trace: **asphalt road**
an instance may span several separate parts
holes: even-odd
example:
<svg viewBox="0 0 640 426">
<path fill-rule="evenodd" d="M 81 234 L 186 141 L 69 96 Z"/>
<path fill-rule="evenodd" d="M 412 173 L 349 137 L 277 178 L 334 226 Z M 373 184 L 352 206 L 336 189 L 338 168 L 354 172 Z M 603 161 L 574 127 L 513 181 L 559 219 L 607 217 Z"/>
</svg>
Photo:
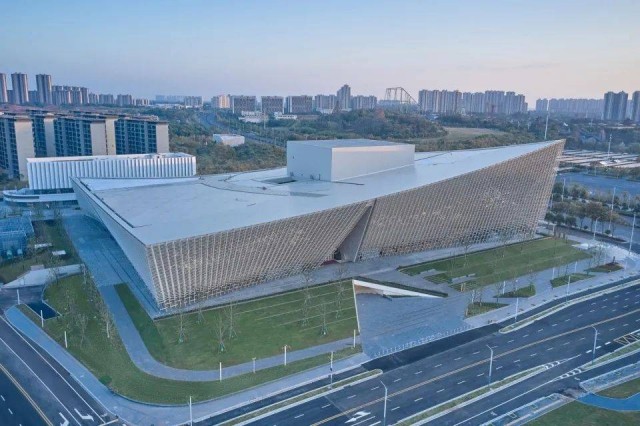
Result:
<svg viewBox="0 0 640 426">
<path fill-rule="evenodd" d="M 0 371 L 0 424 L 6 426 L 15 425 L 32 426 L 47 425 L 46 420 L 40 415 L 35 407 L 29 402 L 28 398 L 9 377 L 2 368 Z"/>
<path fill-rule="evenodd" d="M 387 423 L 392 424 L 410 415 L 473 390 L 488 383 L 490 346 L 493 350 L 492 382 L 540 365 L 546 365 L 548 370 L 525 381 L 506 392 L 490 397 L 483 403 L 494 406 L 515 394 L 516 388 L 522 393 L 530 389 L 546 394 L 572 386 L 577 388 L 577 381 L 571 376 L 565 379 L 562 374 L 568 374 L 578 366 L 591 360 L 594 335 L 593 325 L 597 328 L 596 357 L 620 346 L 615 339 L 640 328 L 640 286 L 622 290 L 574 305 L 524 328 L 507 334 L 493 333 L 433 355 L 385 371 L 382 376 L 272 415 L 255 423 L 269 425 L 308 424 L 377 425 L 383 422 L 384 400 L 384 385 L 388 388 Z M 483 410 L 455 410 L 451 415 L 438 419 L 437 424 L 479 423 L 478 419 L 467 419 Z M 492 409 L 488 416 L 498 415 L 514 408 L 508 404 Z M 539 397 L 539 393 L 529 392 L 530 401 Z M 516 405 L 521 405 L 529 401 L 524 395 Z M 562 379 L 548 384 L 549 380 L 559 377 Z M 598 374 L 614 366 L 601 368 Z"/>
<path fill-rule="evenodd" d="M 105 409 L 98 403 L 53 359 L 40 351 L 7 323 L 4 317 L 0 317 L 0 364 L 4 366 L 20 385 L 30 396 L 35 404 L 42 412 L 51 424 L 66 426 L 71 425 L 99 425 L 111 420 Z M 5 385 L 5 381 L 0 381 L 0 394 L 17 394 L 14 388 Z M 4 414 L 0 404 L 0 416 Z M 25 422 L 23 426 L 30 425 L 33 423 Z M 19 404 L 18 400 L 11 403 Z M 27 416 L 30 410 L 25 410 Z M 1 425 L 8 424 L 0 421 Z"/>
</svg>

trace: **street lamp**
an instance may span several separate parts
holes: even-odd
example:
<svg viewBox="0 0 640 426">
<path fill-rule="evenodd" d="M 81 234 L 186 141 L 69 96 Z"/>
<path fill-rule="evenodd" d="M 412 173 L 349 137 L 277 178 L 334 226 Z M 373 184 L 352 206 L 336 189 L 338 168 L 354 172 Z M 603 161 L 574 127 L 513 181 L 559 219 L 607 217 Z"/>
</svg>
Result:
<svg viewBox="0 0 640 426">
<path fill-rule="evenodd" d="M 381 381 L 380 382 L 381 384 L 384 388 L 385 392 L 384 397 L 383 416 L 383 426 L 386 426 L 386 422 L 387 404 L 388 390 L 385 384 Z"/>
<path fill-rule="evenodd" d="M 594 224 L 593 237 L 593 241 L 595 241 L 596 236 L 596 232 L 598 220 L 598 218 L 596 218 Z"/>
<path fill-rule="evenodd" d="M 493 350 L 488 344 L 487 346 L 490 350 L 490 354 L 489 373 L 488 377 L 489 383 L 489 387 L 491 383 L 492 370 L 493 352 Z"/>
<path fill-rule="evenodd" d="M 594 330 L 595 331 L 593 347 L 592 360 L 592 364 L 593 364 L 595 359 L 595 355 L 597 340 L 598 333 L 597 329 L 593 326 L 591 326 Z"/>
</svg>

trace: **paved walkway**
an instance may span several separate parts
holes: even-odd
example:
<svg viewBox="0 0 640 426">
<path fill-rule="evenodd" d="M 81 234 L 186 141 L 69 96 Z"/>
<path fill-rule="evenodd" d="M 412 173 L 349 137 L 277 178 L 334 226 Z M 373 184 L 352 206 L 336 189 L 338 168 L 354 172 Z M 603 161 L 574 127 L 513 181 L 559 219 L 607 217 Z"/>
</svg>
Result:
<svg viewBox="0 0 640 426">
<path fill-rule="evenodd" d="M 638 393 L 626 399 L 611 398 L 602 396 L 595 394 L 588 394 L 585 396 L 580 398 L 579 401 L 585 404 L 606 409 L 620 411 L 640 411 L 640 393 Z"/>
<path fill-rule="evenodd" d="M 40 286 L 52 281 L 53 281 L 53 274 L 50 268 L 45 268 L 41 269 L 37 269 L 29 271 L 25 273 L 16 279 L 4 285 L 4 288 L 18 288 L 25 287 Z M 62 278 L 82 273 L 82 264 L 75 264 L 73 265 L 66 265 L 58 267 L 58 271 L 57 272 L 58 278 Z"/>
<path fill-rule="evenodd" d="M 105 386 L 83 365 L 78 361 L 19 310 L 14 307 L 6 311 L 6 316 L 10 323 L 46 351 L 69 372 L 72 377 L 97 399 L 102 402 L 106 409 L 132 424 L 139 425 L 171 425 L 184 424 L 189 418 L 188 406 L 162 406 L 139 403 L 116 395 Z M 194 419 L 199 419 L 223 412 L 256 400 L 259 400 L 318 379 L 326 378 L 329 373 L 327 366 L 321 366 L 249 389 L 245 391 L 216 399 L 211 401 L 193 404 L 193 411 Z M 365 355 L 362 354 L 334 362 L 334 374 L 347 369 L 357 367 L 367 360 Z M 185 405 L 189 396 L 185 395 Z"/>
</svg>

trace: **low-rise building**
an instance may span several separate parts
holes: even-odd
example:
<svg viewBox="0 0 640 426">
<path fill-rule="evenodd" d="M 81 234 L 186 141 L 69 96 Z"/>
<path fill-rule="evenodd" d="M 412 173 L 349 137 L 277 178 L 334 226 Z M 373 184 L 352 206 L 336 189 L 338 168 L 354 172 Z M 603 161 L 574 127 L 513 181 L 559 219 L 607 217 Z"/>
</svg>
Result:
<svg viewBox="0 0 640 426">
<path fill-rule="evenodd" d="M 236 146 L 241 145 L 245 143 L 245 137 L 241 135 L 231 134 L 214 134 L 213 137 L 214 141 L 217 143 L 229 146 Z"/>
</svg>

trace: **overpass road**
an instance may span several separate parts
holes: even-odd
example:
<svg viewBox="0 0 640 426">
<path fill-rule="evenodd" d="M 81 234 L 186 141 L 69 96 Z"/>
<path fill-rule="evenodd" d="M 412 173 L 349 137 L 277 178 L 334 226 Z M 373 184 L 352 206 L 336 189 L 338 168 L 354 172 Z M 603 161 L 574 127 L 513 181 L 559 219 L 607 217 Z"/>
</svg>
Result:
<svg viewBox="0 0 640 426">
<path fill-rule="evenodd" d="M 480 401 L 475 405 L 456 410 L 438 419 L 437 424 L 478 424 L 549 393 L 577 387 L 577 378 L 593 376 L 617 367 L 615 363 L 587 372 L 575 369 L 591 360 L 595 333 L 593 327 L 597 328 L 596 357 L 612 351 L 620 346 L 616 339 L 640 329 L 640 285 L 624 289 L 573 305 L 519 330 L 504 334 L 495 332 L 436 354 L 396 367 L 392 359 L 387 367 L 371 363 L 370 368 L 382 367 L 384 374 L 378 378 L 361 383 L 258 420 L 253 424 L 276 425 L 324 424 L 331 425 L 373 426 L 384 423 L 384 385 L 388 390 L 386 424 L 392 424 L 408 416 L 476 389 L 489 383 L 489 369 L 490 347 L 494 352 L 491 381 L 495 382 L 522 371 L 539 366 L 546 366 L 547 370 L 524 381 L 503 392 L 499 392 Z M 511 398 L 523 394 L 517 399 Z"/>
</svg>

